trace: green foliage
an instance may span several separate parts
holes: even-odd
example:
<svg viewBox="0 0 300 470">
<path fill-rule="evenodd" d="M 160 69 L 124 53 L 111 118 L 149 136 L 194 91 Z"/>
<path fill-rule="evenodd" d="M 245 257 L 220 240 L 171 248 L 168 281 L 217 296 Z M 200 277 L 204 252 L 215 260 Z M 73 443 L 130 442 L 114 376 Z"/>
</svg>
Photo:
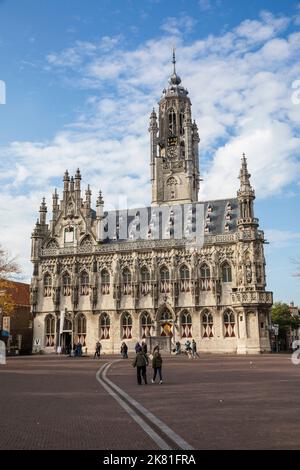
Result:
<svg viewBox="0 0 300 470">
<path fill-rule="evenodd" d="M 279 337 L 284 338 L 290 329 L 295 330 L 300 327 L 300 317 L 293 317 L 291 313 L 290 308 L 286 303 L 276 302 L 272 307 L 271 311 L 271 315 L 272 323 L 279 325 Z"/>
</svg>

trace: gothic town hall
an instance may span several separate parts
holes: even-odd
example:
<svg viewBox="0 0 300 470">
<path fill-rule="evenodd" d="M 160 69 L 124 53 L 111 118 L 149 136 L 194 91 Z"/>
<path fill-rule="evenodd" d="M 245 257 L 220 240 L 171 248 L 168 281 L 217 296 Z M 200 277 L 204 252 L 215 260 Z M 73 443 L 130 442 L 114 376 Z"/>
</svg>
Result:
<svg viewBox="0 0 300 470">
<path fill-rule="evenodd" d="M 31 304 L 34 317 L 34 347 L 53 353 L 59 345 L 66 349 L 79 341 L 87 353 L 94 353 L 95 343 L 100 339 L 104 353 L 119 353 L 123 340 L 131 350 L 137 341 L 154 337 L 167 338 L 170 345 L 178 340 L 183 344 L 187 338 L 195 338 L 199 352 L 245 354 L 269 351 L 269 310 L 272 303 L 272 293 L 265 290 L 266 285 L 264 247 L 264 234 L 259 228 L 259 222 L 254 213 L 255 192 L 251 185 L 246 158 L 242 155 L 237 196 L 222 200 L 198 201 L 199 182 L 198 129 L 191 115 L 191 102 L 176 70 L 173 56 L 173 72 L 159 102 L 158 116 L 153 108 L 150 118 L 150 173 L 152 185 L 152 207 L 106 212 L 103 198 L 100 191 L 94 211 L 91 205 L 91 193 L 89 186 L 83 197 L 81 190 L 81 174 L 78 168 L 74 176 L 64 173 L 62 198 L 55 189 L 52 202 L 52 219 L 47 223 L 47 208 L 44 199 L 40 207 L 39 217 L 32 234 L 32 253 L 33 273 L 31 285 Z"/>
</svg>

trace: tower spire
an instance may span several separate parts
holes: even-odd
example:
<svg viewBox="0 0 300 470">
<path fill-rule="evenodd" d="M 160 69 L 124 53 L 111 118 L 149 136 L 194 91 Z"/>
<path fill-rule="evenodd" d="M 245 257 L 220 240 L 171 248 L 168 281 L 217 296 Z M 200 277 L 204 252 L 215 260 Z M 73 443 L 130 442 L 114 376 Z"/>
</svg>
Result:
<svg viewBox="0 0 300 470">
<path fill-rule="evenodd" d="M 173 73 L 176 74 L 176 58 L 175 53 L 175 49 L 173 46 L 173 57 L 172 61 L 173 65 Z"/>
</svg>

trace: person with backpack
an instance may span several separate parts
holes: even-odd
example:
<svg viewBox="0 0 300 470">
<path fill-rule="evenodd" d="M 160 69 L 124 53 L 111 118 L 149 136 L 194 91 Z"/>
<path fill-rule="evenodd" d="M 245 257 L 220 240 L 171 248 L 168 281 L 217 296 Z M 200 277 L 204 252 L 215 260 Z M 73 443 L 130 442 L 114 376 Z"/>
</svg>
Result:
<svg viewBox="0 0 300 470">
<path fill-rule="evenodd" d="M 151 382 L 154 383 L 155 383 L 155 381 L 157 374 L 158 373 L 160 381 L 159 380 L 159 384 L 161 384 L 163 383 L 162 376 L 162 361 L 163 363 L 162 357 L 160 353 L 159 348 L 160 347 L 156 346 L 153 351 L 152 365 L 154 373 L 153 374 L 153 378 Z"/>
<path fill-rule="evenodd" d="M 142 383 L 142 376 L 144 381 L 145 385 L 147 384 L 147 380 L 146 369 L 148 362 L 147 356 L 143 353 L 142 348 L 141 348 L 137 350 L 136 356 L 133 362 L 133 367 L 136 367 L 137 371 L 137 381 L 140 386 Z"/>
</svg>

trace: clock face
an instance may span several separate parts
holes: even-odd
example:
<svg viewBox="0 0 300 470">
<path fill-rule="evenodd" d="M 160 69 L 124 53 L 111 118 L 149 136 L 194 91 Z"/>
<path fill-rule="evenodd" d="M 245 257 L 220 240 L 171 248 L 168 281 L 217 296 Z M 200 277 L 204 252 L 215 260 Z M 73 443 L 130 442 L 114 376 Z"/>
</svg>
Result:
<svg viewBox="0 0 300 470">
<path fill-rule="evenodd" d="M 167 150 L 167 154 L 169 158 L 175 158 L 177 153 L 177 151 L 176 147 L 172 147 L 174 146 L 170 147 Z"/>
</svg>

